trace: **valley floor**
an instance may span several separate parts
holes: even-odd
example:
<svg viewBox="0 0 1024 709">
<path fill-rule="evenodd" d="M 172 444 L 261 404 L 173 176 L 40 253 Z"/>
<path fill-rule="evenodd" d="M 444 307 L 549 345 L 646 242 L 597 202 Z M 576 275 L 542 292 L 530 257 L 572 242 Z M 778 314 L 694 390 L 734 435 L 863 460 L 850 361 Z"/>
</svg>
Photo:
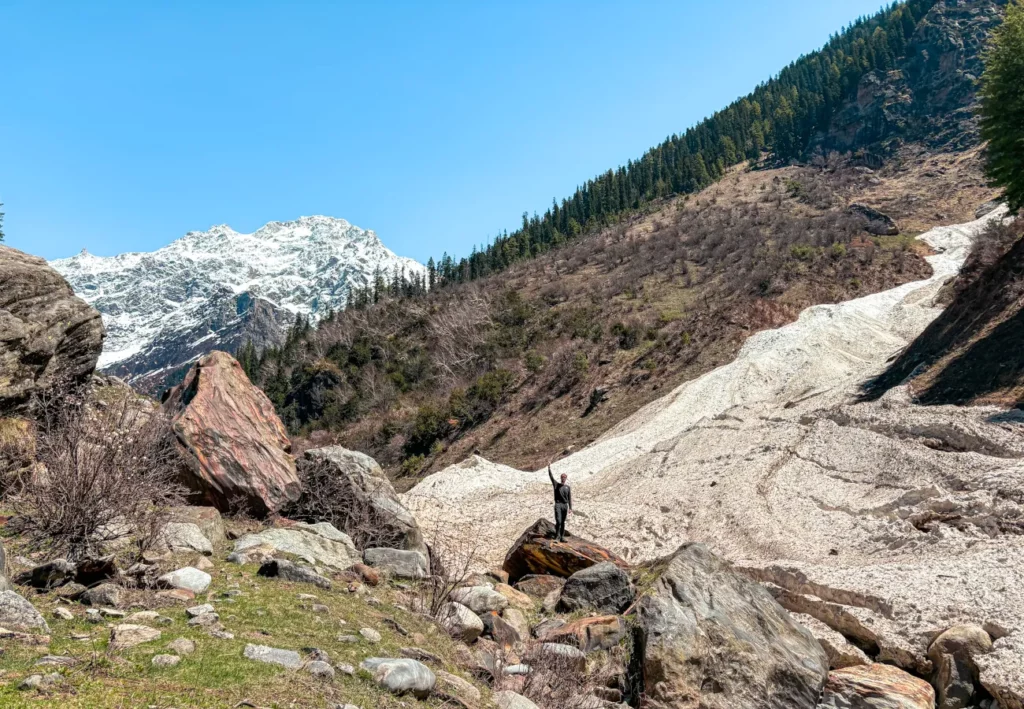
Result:
<svg viewBox="0 0 1024 709">
<path fill-rule="evenodd" d="M 815 615 L 883 660 L 923 673 L 928 643 L 938 632 L 963 621 L 985 626 L 998 639 L 996 652 L 986 657 L 981 679 L 1013 696 L 1024 696 L 1024 415 L 995 408 L 920 407 L 899 387 L 875 403 L 855 403 L 861 385 L 938 316 L 938 290 L 961 266 L 973 239 L 997 213 L 971 223 L 935 228 L 919 237 L 932 248 L 933 277 L 848 302 L 807 308 L 795 323 L 749 337 L 736 360 L 682 386 L 634 414 L 586 448 L 554 464 L 554 474 L 568 473 L 579 512 L 569 527 L 636 562 L 661 556 L 686 541 L 700 541 L 772 585 L 787 608 Z M 544 471 L 524 472 L 475 457 L 426 478 L 403 497 L 425 527 L 439 521 L 456 525 L 478 545 L 486 564 L 499 563 L 508 541 L 539 517 L 550 516 L 551 491 Z"/>
</svg>

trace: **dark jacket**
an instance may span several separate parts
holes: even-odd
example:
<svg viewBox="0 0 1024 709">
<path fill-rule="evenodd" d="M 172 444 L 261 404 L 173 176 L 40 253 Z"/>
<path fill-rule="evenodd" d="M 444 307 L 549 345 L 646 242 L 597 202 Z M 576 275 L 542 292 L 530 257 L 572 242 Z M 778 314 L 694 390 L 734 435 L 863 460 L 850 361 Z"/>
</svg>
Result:
<svg viewBox="0 0 1024 709">
<path fill-rule="evenodd" d="M 554 489 L 554 500 L 555 504 L 567 504 L 570 510 L 572 508 L 571 489 L 568 484 L 564 484 L 554 478 L 549 465 L 548 468 L 548 473 Z"/>
</svg>

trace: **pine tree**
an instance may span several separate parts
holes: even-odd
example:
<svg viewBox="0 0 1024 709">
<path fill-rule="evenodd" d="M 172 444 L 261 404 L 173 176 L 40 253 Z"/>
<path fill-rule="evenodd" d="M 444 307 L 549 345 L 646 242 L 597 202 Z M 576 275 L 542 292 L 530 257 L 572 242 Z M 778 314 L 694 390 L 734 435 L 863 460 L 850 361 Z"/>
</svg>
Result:
<svg viewBox="0 0 1024 709">
<path fill-rule="evenodd" d="M 1024 4 L 1019 0 L 1012 0 L 1007 9 L 1004 22 L 995 32 L 985 57 L 986 67 L 983 77 L 981 119 L 981 135 L 987 142 L 986 171 L 992 184 L 1003 188 L 1010 209 L 1015 215 L 1024 205 Z"/>
</svg>

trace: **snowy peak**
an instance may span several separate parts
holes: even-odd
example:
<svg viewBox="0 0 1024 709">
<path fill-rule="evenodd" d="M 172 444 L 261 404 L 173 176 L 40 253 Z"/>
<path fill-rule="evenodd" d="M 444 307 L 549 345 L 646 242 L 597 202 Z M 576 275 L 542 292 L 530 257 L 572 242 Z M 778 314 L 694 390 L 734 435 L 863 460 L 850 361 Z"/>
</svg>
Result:
<svg viewBox="0 0 1024 709">
<path fill-rule="evenodd" d="M 298 314 L 316 320 L 330 310 L 343 307 L 350 289 L 370 285 L 377 269 L 389 276 L 397 271 L 408 276 L 425 273 L 422 265 L 411 259 L 399 257 L 386 248 L 374 232 L 362 229 L 342 219 L 325 216 L 308 216 L 292 221 L 268 223 L 252 233 L 241 233 L 224 224 L 203 231 L 193 231 L 154 252 L 135 252 L 100 258 L 84 250 L 78 255 L 51 263 L 69 282 L 76 293 L 102 313 L 108 334 L 99 367 L 134 381 L 167 372 L 215 348 L 234 349 L 247 338 L 264 345 L 275 343 Z"/>
</svg>

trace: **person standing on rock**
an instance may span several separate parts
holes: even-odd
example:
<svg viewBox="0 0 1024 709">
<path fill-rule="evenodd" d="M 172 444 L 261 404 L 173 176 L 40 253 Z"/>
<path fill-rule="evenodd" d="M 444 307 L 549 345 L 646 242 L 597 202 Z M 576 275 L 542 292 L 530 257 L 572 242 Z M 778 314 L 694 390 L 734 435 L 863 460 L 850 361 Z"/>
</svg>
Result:
<svg viewBox="0 0 1024 709">
<path fill-rule="evenodd" d="M 560 543 L 564 540 L 566 516 L 573 513 L 572 504 L 571 489 L 567 482 L 567 476 L 564 472 L 560 477 L 560 481 L 556 481 L 552 473 L 550 463 L 547 469 L 554 491 L 556 538 Z"/>
</svg>

